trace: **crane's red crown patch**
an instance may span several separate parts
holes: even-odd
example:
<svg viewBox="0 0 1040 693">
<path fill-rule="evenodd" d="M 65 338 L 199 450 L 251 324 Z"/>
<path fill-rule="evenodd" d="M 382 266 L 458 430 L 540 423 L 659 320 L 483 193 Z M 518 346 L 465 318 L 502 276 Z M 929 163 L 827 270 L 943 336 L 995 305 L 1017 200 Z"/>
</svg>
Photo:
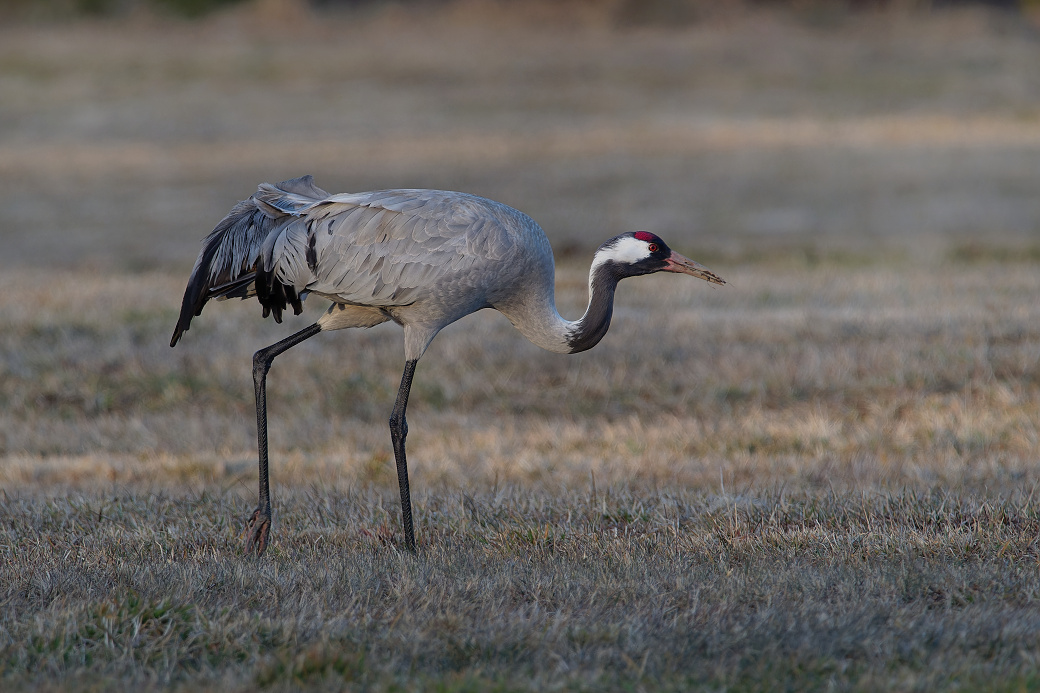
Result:
<svg viewBox="0 0 1040 693">
<path fill-rule="evenodd" d="M 657 240 L 657 238 L 654 234 L 647 232 L 643 231 L 639 231 L 634 233 L 634 237 L 639 240 L 649 242 Z"/>
</svg>

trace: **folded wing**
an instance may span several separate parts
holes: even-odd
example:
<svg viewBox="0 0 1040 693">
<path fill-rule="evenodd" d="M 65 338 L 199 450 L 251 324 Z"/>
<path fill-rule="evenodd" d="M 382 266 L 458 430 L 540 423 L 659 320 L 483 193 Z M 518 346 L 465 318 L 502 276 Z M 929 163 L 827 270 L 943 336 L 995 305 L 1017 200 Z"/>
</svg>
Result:
<svg viewBox="0 0 1040 693">
<path fill-rule="evenodd" d="M 208 299 L 216 298 L 247 297 L 260 294 L 255 282 L 258 261 L 266 239 L 299 215 L 300 211 L 329 196 L 327 192 L 314 185 L 312 177 L 308 175 L 274 185 L 265 183 L 259 186 L 257 193 L 236 205 L 203 241 L 203 248 L 194 266 L 184 294 L 180 315 L 171 342 L 172 347 L 189 328 L 192 318 L 199 315 Z M 302 307 L 297 296 L 282 293 L 261 298 L 265 317 L 272 311 L 279 322 L 282 311 L 291 303 L 298 314 Z"/>
<path fill-rule="evenodd" d="M 278 322 L 288 305 L 299 315 L 303 292 L 311 291 L 345 303 L 382 307 L 410 305 L 448 274 L 457 279 L 477 262 L 503 260 L 516 246 L 508 229 L 516 210 L 485 199 L 462 193 L 426 190 L 391 190 L 351 194 L 330 195 L 316 186 L 309 175 L 274 185 L 264 183 L 250 199 L 240 202 L 206 238 L 188 284 L 171 345 L 175 344 L 209 299 L 258 297 L 266 318 L 270 313 Z"/>
</svg>

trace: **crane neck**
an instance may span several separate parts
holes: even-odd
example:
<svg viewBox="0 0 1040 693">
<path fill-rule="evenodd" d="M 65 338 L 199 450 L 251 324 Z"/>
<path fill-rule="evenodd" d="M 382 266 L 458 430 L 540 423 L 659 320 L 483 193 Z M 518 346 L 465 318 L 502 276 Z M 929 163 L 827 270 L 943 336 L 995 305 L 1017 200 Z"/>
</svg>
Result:
<svg viewBox="0 0 1040 693">
<path fill-rule="evenodd" d="M 569 353 L 578 353 L 592 348 L 601 341 L 609 329 L 612 315 L 616 287 L 621 278 L 609 265 L 595 265 L 590 269 L 589 286 L 589 303 L 585 313 L 579 320 L 569 323 L 568 343 L 571 348 Z"/>
<path fill-rule="evenodd" d="M 602 263 L 594 261 L 589 275 L 589 303 L 583 316 L 574 322 L 560 316 L 556 308 L 551 276 L 545 291 L 532 300 L 525 301 L 518 306 L 498 307 L 527 339 L 541 348 L 558 353 L 578 353 L 592 348 L 605 336 L 610 326 L 617 283 L 623 276 L 614 263 Z"/>
</svg>

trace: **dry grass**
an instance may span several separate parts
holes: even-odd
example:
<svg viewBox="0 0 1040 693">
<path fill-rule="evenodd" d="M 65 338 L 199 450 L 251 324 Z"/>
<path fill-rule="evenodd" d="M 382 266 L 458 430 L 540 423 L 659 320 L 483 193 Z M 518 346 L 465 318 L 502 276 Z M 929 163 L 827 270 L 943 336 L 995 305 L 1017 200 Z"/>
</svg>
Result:
<svg viewBox="0 0 1040 693">
<path fill-rule="evenodd" d="M 236 12 L 202 25 L 131 24 L 0 28 L 0 242 L 0 688 L 6 690 L 549 690 L 1028 690 L 1040 687 L 1040 547 L 1040 329 L 1037 170 L 1040 46 L 1025 33 L 967 12 L 922 21 L 896 14 L 818 28 L 765 15 L 683 28 L 619 31 L 587 15 L 526 14 L 466 3 L 420 17 L 390 11 L 284 23 Z M 397 327 L 316 337 L 278 359 L 270 378 L 275 536 L 263 561 L 242 559 L 239 532 L 257 493 L 250 355 L 319 313 L 274 326 L 250 303 L 213 304 L 172 352 L 167 344 L 198 238 L 256 183 L 310 172 L 331 190 L 403 186 L 462 188 L 502 199 L 535 215 L 560 251 L 559 304 L 572 317 L 584 306 L 589 248 L 614 231 L 650 227 L 731 282 L 720 289 L 670 276 L 627 281 L 620 289 L 613 330 L 594 351 L 568 358 L 542 352 L 524 341 L 500 315 L 485 311 L 443 331 L 419 366 L 408 417 L 419 555 L 404 555 L 386 419 L 403 363 Z"/>
<path fill-rule="evenodd" d="M 262 563 L 236 557 L 235 499 L 217 491 L 177 495 L 118 492 L 50 499 L 9 499 L 5 506 L 3 663 L 7 690 L 44 685 L 109 686 L 117 679 L 134 688 L 309 689 L 545 689 L 834 688 L 928 690 L 943 688 L 1006 690 L 1034 686 L 1040 617 L 1036 612 L 1038 507 L 1028 498 L 985 503 L 957 494 L 787 494 L 779 490 L 736 496 L 693 491 L 586 489 L 533 494 L 523 487 L 420 495 L 418 518 L 423 528 L 418 557 L 404 555 L 381 539 L 392 502 L 376 502 L 371 488 L 336 489 L 320 484 L 280 494 L 281 539 Z"/>
<path fill-rule="evenodd" d="M 276 534 L 271 552 L 259 563 L 239 557 L 241 522 L 256 500 L 248 354 L 275 334 L 250 305 L 215 305 L 176 353 L 165 346 L 173 313 L 167 299 L 181 278 L 156 274 L 103 280 L 65 275 L 80 291 L 58 301 L 20 290 L 17 272 L 4 289 L 4 426 L 0 657 L 7 687 L 107 685 L 117 679 L 142 687 L 449 689 L 837 687 L 863 689 L 1008 688 L 1033 685 L 1040 633 L 1037 468 L 1040 342 L 1037 268 L 948 265 L 912 274 L 879 268 L 851 269 L 823 264 L 807 270 L 732 267 L 724 290 L 656 277 L 623 285 L 615 328 L 596 352 L 570 359 L 537 352 L 495 314 L 476 315 L 440 336 L 420 368 L 410 419 L 419 555 L 411 558 L 397 548 L 399 515 L 385 420 L 400 366 L 397 329 L 327 336 L 281 358 L 272 373 Z M 574 306 L 583 290 L 578 269 L 565 269 L 562 301 Z"/>
<path fill-rule="evenodd" d="M 0 164 L 4 268 L 38 264 L 111 270 L 190 269 L 199 238 L 233 201 L 247 196 L 258 182 L 311 173 L 330 191 L 420 186 L 468 190 L 507 202 L 537 218 L 559 247 L 589 251 L 604 237 L 633 228 L 657 228 L 677 246 L 734 256 L 793 247 L 904 255 L 933 260 L 948 248 L 985 235 L 1011 247 L 1036 246 L 1035 159 L 1040 143 L 1040 52 L 1028 33 L 967 12 L 942 15 L 927 21 L 900 16 L 870 18 L 825 30 L 766 16 L 668 31 L 658 26 L 629 31 L 539 16 L 530 22 L 470 9 L 430 16 L 394 13 L 283 21 L 269 27 L 234 13 L 204 25 L 97 24 L 65 27 L 0 27 Z"/>
</svg>

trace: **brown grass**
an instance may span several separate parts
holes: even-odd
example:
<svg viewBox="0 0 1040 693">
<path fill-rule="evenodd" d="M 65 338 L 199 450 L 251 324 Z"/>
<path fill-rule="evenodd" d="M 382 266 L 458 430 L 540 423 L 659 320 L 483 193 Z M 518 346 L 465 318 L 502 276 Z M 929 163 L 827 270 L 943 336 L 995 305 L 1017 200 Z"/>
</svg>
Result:
<svg viewBox="0 0 1040 693">
<path fill-rule="evenodd" d="M 623 31 L 577 14 L 555 23 L 471 4 L 413 17 L 395 10 L 281 23 L 237 11 L 202 25 L 104 24 L 0 29 L 0 241 L 0 690 L 692 690 L 1028 690 L 1038 687 L 1040 317 L 1037 231 L 1037 43 L 986 16 L 958 13 L 923 21 L 898 14 L 838 22 L 826 30 L 768 15 L 691 26 Z M 333 191 L 396 185 L 471 189 L 532 212 L 559 250 L 558 303 L 571 318 L 584 307 L 590 247 L 614 231 L 650 227 L 731 282 L 721 289 L 678 277 L 649 277 L 621 285 L 612 331 L 594 351 L 568 358 L 538 351 L 495 312 L 476 314 L 442 332 L 418 368 L 408 420 L 419 555 L 403 554 L 387 418 L 403 363 L 395 326 L 317 337 L 277 359 L 270 380 L 275 535 L 263 561 L 243 559 L 240 532 L 257 494 L 250 354 L 318 316 L 321 305 L 280 327 L 262 320 L 254 303 L 212 304 L 174 351 L 167 346 L 198 238 L 256 183 L 308 172 Z"/>
<path fill-rule="evenodd" d="M 248 304 L 209 308 L 179 353 L 168 351 L 169 296 L 181 278 L 154 274 L 100 281 L 66 274 L 80 292 L 58 302 L 20 292 L 17 273 L 5 290 L 6 362 L 4 423 L 1 652 L 8 686 L 124 681 L 135 686 L 376 688 L 712 687 L 995 688 L 1031 685 L 1038 631 L 1036 459 L 1040 345 L 1036 267 L 946 266 L 914 274 L 823 265 L 790 273 L 757 266 L 730 268 L 725 290 L 655 278 L 623 285 L 615 328 L 597 351 L 571 359 L 540 353 L 495 314 L 476 315 L 442 335 L 421 365 L 409 421 L 420 555 L 412 559 L 397 548 L 399 512 L 385 421 L 400 363 L 396 329 L 326 336 L 282 357 L 271 374 L 276 526 L 273 548 L 259 563 L 239 557 L 241 522 L 256 500 L 248 354 L 275 335 Z M 583 290 L 578 269 L 564 269 L 562 301 L 574 306 Z"/>
<path fill-rule="evenodd" d="M 987 503 L 945 492 L 787 494 L 781 490 L 725 496 L 707 492 L 589 488 L 541 494 L 515 487 L 419 495 L 420 553 L 412 558 L 382 539 L 391 504 L 370 488 L 335 489 L 320 484 L 280 493 L 280 540 L 262 563 L 236 557 L 235 500 L 218 491 L 177 495 L 119 492 L 35 500 L 9 499 L 3 511 L 6 526 L 4 651 L 7 686 L 111 684 L 116 678 L 135 688 L 411 688 L 486 689 L 723 687 L 727 688 L 1000 689 L 1035 685 L 1038 518 L 1034 501 L 1022 497 Z"/>
</svg>

